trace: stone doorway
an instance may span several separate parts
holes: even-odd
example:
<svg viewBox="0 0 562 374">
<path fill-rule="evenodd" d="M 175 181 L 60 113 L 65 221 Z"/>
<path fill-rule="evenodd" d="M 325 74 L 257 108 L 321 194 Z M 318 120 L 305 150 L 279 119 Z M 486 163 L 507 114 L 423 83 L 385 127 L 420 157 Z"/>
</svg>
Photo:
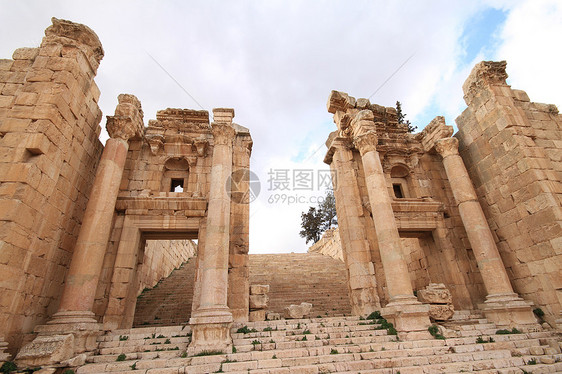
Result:
<svg viewBox="0 0 562 374">
<path fill-rule="evenodd" d="M 138 284 L 136 296 L 136 303 L 133 322 L 133 327 L 152 326 L 166 326 L 187 324 L 191 315 L 194 290 L 194 285 L 197 257 L 196 240 L 183 239 L 179 240 L 161 240 L 147 239 L 142 260 L 138 267 Z"/>
</svg>

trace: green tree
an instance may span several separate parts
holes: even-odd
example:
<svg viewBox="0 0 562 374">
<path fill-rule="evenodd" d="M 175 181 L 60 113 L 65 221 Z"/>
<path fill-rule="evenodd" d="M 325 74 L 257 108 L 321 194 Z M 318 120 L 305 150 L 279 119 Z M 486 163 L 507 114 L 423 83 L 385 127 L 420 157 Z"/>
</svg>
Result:
<svg viewBox="0 0 562 374">
<path fill-rule="evenodd" d="M 332 190 L 328 190 L 326 196 L 323 201 L 319 205 L 319 210 L 322 215 L 322 231 L 325 231 L 329 229 L 333 226 L 337 225 L 337 216 L 335 202 L 335 198 Z"/>
<path fill-rule="evenodd" d="M 317 207 L 309 207 L 308 212 L 301 213 L 301 225 L 302 229 L 299 233 L 301 237 L 305 238 L 307 245 L 309 241 L 315 243 L 320 239 L 323 232 L 329 229 L 333 226 L 337 225 L 337 218 L 333 191 L 329 190 L 323 200 L 319 202 Z"/>
<path fill-rule="evenodd" d="M 407 131 L 410 133 L 414 132 L 417 128 L 417 126 L 413 126 L 410 122 L 410 121 L 405 119 L 406 115 L 402 111 L 401 103 L 398 100 L 396 103 L 397 119 L 399 124 L 403 124 L 407 126 Z"/>
<path fill-rule="evenodd" d="M 301 213 L 301 225 L 302 229 L 299 233 L 301 237 L 305 238 L 307 245 L 311 240 L 314 244 L 319 240 L 322 232 L 322 212 L 318 210 L 314 207 L 309 207 L 309 211 L 306 213 Z"/>
</svg>

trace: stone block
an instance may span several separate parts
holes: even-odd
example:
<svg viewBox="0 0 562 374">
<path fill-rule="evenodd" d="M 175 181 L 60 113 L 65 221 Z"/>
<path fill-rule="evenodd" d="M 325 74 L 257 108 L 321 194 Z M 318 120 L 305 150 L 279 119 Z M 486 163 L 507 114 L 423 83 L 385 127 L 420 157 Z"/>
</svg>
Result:
<svg viewBox="0 0 562 374">
<path fill-rule="evenodd" d="M 249 307 L 252 309 L 263 309 L 267 308 L 269 299 L 267 295 L 261 295 L 257 294 L 259 295 L 250 295 L 249 299 Z"/>
<path fill-rule="evenodd" d="M 281 319 L 281 315 L 279 313 L 271 312 L 267 312 L 266 315 L 266 319 L 269 320 L 279 320 Z"/>
<path fill-rule="evenodd" d="M 429 317 L 434 320 L 441 321 L 449 320 L 453 315 L 454 313 L 454 308 L 452 304 L 430 304 Z"/>
<path fill-rule="evenodd" d="M 261 321 L 265 321 L 266 317 L 266 311 L 262 309 L 263 310 L 258 310 L 250 311 L 249 314 L 249 320 L 250 322 Z"/>
<path fill-rule="evenodd" d="M 312 308 L 312 304 L 304 302 L 299 305 L 291 305 L 285 308 L 284 310 L 284 314 L 285 318 L 292 319 L 300 319 L 306 317 L 310 312 Z"/>
<path fill-rule="evenodd" d="M 66 335 L 55 335 L 39 336 L 32 342 L 21 349 L 16 357 L 16 362 L 20 365 L 35 366 L 53 364 L 69 359 L 73 356 L 74 350 L 74 334 L 68 334 Z"/>
<path fill-rule="evenodd" d="M 444 284 L 430 283 L 426 288 L 418 291 L 417 294 L 418 300 L 423 303 L 434 304 L 452 304 L 452 297 L 450 291 L 446 288 Z"/>
<path fill-rule="evenodd" d="M 250 285 L 250 295 L 264 295 L 269 292 L 269 285 Z"/>
</svg>

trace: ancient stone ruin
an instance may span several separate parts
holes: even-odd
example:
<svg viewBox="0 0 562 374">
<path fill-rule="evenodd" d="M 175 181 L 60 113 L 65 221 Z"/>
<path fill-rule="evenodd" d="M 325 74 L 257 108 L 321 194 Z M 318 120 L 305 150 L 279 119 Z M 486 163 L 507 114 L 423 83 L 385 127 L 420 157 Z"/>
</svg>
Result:
<svg viewBox="0 0 562 374">
<path fill-rule="evenodd" d="M 98 141 L 102 115 L 97 103 L 100 93 L 93 79 L 105 52 L 96 34 L 86 26 L 54 18 L 39 48 L 18 48 L 10 60 L 0 60 L 0 361 L 14 359 L 20 368 L 42 367 L 51 374 L 58 368 L 72 368 L 79 373 L 118 371 L 153 373 L 244 371 L 257 373 L 316 372 L 452 372 L 486 370 L 514 372 L 533 362 L 548 372 L 562 371 L 559 338 L 553 328 L 560 327 L 562 292 L 561 164 L 562 120 L 555 106 L 531 102 L 525 93 L 506 84 L 506 62 L 477 63 L 463 87 L 468 108 L 457 118 L 458 134 L 438 116 L 417 135 L 397 121 L 396 111 L 334 90 L 327 101 L 337 129 L 328 136 L 325 161 L 332 168 L 339 226 L 313 249 L 318 253 L 255 258 L 253 269 L 249 248 L 249 168 L 252 140 L 248 129 L 233 122 L 234 109 L 218 108 L 212 112 L 184 109 L 164 109 L 146 123 L 140 100 L 131 94 L 120 94 L 115 112 L 104 122 L 110 137 L 104 146 Z M 193 266 L 189 281 L 168 284 L 192 289 L 189 319 L 182 325 L 134 325 L 138 296 L 145 289 L 154 288 L 189 259 Z M 435 321 L 448 320 L 446 327 L 431 326 L 430 315 Z M 285 306 L 291 319 L 279 319 Z"/>
</svg>

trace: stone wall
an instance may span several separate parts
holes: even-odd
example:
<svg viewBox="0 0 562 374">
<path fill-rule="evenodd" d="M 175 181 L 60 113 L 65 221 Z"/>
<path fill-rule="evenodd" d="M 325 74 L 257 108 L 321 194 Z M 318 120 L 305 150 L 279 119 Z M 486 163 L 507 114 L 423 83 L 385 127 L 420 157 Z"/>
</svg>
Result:
<svg viewBox="0 0 562 374">
<path fill-rule="evenodd" d="M 100 93 L 93 80 L 104 51 L 97 37 L 88 27 L 54 19 L 53 24 L 46 30 L 44 39 L 38 48 L 22 48 L 15 51 L 11 60 L 0 60 L 0 271 L 2 278 L 0 285 L 0 330 L 9 343 L 12 352 L 21 346 L 24 335 L 31 332 L 36 325 L 43 323 L 55 312 L 80 226 L 102 147 L 98 139 L 102 114 L 97 103 Z"/>
<path fill-rule="evenodd" d="M 331 257 L 338 260 L 343 261 L 343 256 L 342 249 L 341 240 L 338 228 L 336 227 L 328 230 L 323 234 L 320 240 L 312 245 L 308 250 L 309 253 L 318 253 L 327 256 Z"/>
<path fill-rule="evenodd" d="M 514 288 L 524 298 L 533 301 L 547 313 L 547 318 L 552 322 L 560 314 L 562 299 L 562 212 L 561 206 L 562 188 L 562 118 L 555 106 L 531 102 L 524 91 L 511 89 L 506 83 L 505 62 L 482 62 L 475 67 L 463 87 L 468 108 L 456 119 L 459 129 L 456 135 L 460 144 L 460 152 L 473 182 Z"/>
<path fill-rule="evenodd" d="M 197 254 L 197 246 L 192 240 L 148 240 L 145 246 L 143 263 L 139 269 L 139 281 L 138 294 L 140 294 L 144 288 L 152 288 L 162 279 L 168 277 L 172 271 Z"/>
</svg>

